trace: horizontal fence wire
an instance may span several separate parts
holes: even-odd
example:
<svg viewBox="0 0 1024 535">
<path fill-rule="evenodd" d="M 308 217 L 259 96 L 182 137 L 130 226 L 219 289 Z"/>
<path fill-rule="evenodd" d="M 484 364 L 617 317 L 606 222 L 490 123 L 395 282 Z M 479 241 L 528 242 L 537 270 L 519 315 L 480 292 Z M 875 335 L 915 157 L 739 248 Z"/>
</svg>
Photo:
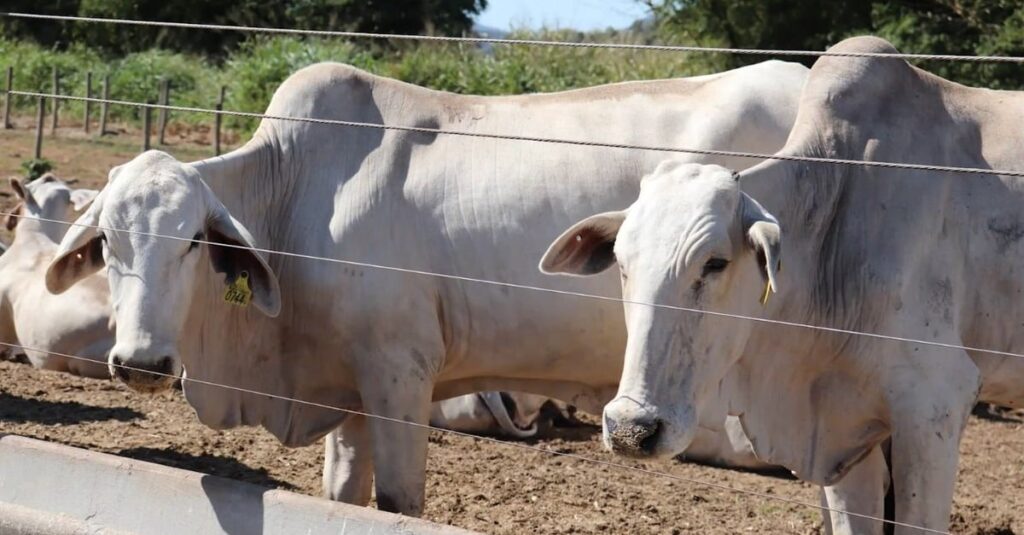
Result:
<svg viewBox="0 0 1024 535">
<path fill-rule="evenodd" d="M 748 321 L 764 324 L 805 329 L 843 335 L 856 336 L 961 351 L 980 353 L 1013 358 L 1024 358 L 1024 354 L 990 349 L 869 332 L 743 315 L 739 314 L 627 299 L 608 296 L 479 278 L 349 260 L 226 243 L 125 229 L 119 229 L 19 214 L 8 212 L 0 212 L 0 216 L 24 217 L 45 222 L 118 233 L 122 233 L 199 244 L 252 251 L 274 255 L 359 267 L 487 285 L 618 303 L 636 305 L 666 310 Z"/>
<path fill-rule="evenodd" d="M 769 56 L 837 57 L 980 62 L 1024 63 L 1024 58 L 1007 56 L 811 51 L 614 43 L 578 42 L 477 37 L 449 37 L 360 32 L 308 30 L 65 16 L 10 12 L 0 12 L 3 17 L 145 26 L 353 38 L 388 39 L 465 43 L 570 47 L 701 53 L 722 53 Z M 208 113 L 276 120 L 285 120 L 356 127 L 571 145 L 763 159 L 943 172 L 1024 177 L 1024 172 L 945 166 L 762 154 L 737 151 L 724 151 L 610 143 L 470 132 L 311 118 L 274 116 L 249 112 L 227 111 L 19 91 L 11 91 L 14 95 L 94 102 L 191 112 Z M 310 406 L 420 427 L 442 432 L 574 459 L 581 461 L 761 498 L 838 513 L 932 533 L 946 532 L 787 498 L 603 460 L 416 423 L 197 379 L 179 378 L 184 381 L 264 396 Z M 251 249 L 260 252 L 379 269 L 586 298 L 620 302 L 822 331 L 1011 357 L 1024 358 L 1023 354 L 870 333 L 652 303 L 638 302 L 611 297 L 439 273 L 257 248 Z M 187 238 L 92 226 L 96 229 L 148 235 L 154 237 L 245 249 L 250 248 Z M 0 341 L 3 346 L 33 350 L 72 359 L 94 361 L 85 357 L 49 352 Z M 177 378 L 171 375 L 123 365 L 109 365 L 134 371 Z M 43 221 L 81 226 L 89 225 L 39 218 Z"/>
<path fill-rule="evenodd" d="M 700 53 L 721 53 L 762 56 L 821 57 L 882 58 L 927 61 L 988 62 L 1003 63 L 1024 63 L 1024 57 L 1008 56 L 862 52 L 837 52 L 806 50 L 764 49 L 620 43 L 587 42 L 479 37 L 460 37 L 326 30 L 321 30 L 178 22 L 56 15 L 16 12 L 0 12 L 0 16 L 12 18 L 31 19 L 188 29 L 195 29 L 328 37 L 393 40 L 409 40 L 427 42 L 516 45 L 579 48 L 599 48 L 644 51 Z"/>
<path fill-rule="evenodd" d="M 1002 176 L 1024 178 L 1024 171 L 892 162 L 760 153 L 751 152 L 618 143 L 466 131 L 402 125 L 394 125 L 321 118 L 285 116 L 262 113 L 213 109 L 67 95 L 16 90 L 9 93 L 16 96 L 86 102 L 90 102 L 183 112 L 216 114 L 232 116 L 359 128 L 365 128 L 442 135 L 446 135 L 576 146 L 691 154 L 763 160 L 775 160 L 834 165 L 857 166 L 887 169 L 903 169 L 916 171 L 957 173 L 975 175 Z"/>
<path fill-rule="evenodd" d="M 923 532 L 948 535 L 948 532 L 835 508 L 771 494 L 673 474 L 641 467 L 636 467 L 621 463 L 594 458 L 579 454 L 559 451 L 519 442 L 514 442 L 400 419 L 341 407 L 204 380 L 178 376 L 111 362 L 107 362 L 107 366 L 172 379 L 179 379 L 183 382 L 224 389 L 247 394 L 256 395 L 322 409 L 430 430 L 443 433 L 575 460 L 587 463 L 681 482 L 783 503 L 843 514 L 887 524 L 919 530 Z M 0 346 L 38 352 L 76 360 L 96 363 L 96 360 L 81 356 L 49 351 L 1 341 Z"/>
</svg>

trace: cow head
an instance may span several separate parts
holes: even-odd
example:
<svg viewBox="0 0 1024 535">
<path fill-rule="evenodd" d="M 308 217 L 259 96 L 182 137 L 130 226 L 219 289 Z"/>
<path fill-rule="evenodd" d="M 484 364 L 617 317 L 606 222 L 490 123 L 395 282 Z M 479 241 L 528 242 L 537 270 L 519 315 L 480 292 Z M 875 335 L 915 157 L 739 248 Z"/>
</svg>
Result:
<svg viewBox="0 0 1024 535">
<path fill-rule="evenodd" d="M 16 178 L 10 179 L 10 186 L 20 201 L 6 218 L 5 226 L 9 230 L 14 230 L 21 218 L 36 218 L 42 232 L 55 242 L 59 242 L 67 230 L 67 225 L 56 221 L 73 221 L 92 201 L 99 192 L 88 189 L 70 189 L 68 184 L 51 174 L 47 174 L 27 184 Z"/>
<path fill-rule="evenodd" d="M 251 234 L 233 217 L 204 182 L 196 170 L 161 152 L 150 151 L 111 171 L 107 186 L 64 238 L 46 273 L 46 288 L 57 294 L 106 265 L 116 328 L 116 343 L 110 352 L 111 373 L 140 390 L 156 390 L 170 386 L 182 368 L 176 347 L 183 331 L 197 278 L 207 269 L 223 275 L 226 284 L 247 276 L 252 294 L 252 304 L 271 318 L 279 313 L 280 295 L 277 278 L 263 258 L 255 252 Z M 203 245 L 195 240 L 227 245 Z"/>
<path fill-rule="evenodd" d="M 623 373 L 617 395 L 604 409 L 604 444 L 617 453 L 639 457 L 670 457 L 685 451 L 695 435 L 702 405 L 712 402 L 716 386 L 741 355 L 750 329 L 750 323 L 712 314 L 652 307 L 650 303 L 689 309 L 756 315 L 767 290 L 775 291 L 780 249 L 780 228 L 774 217 L 740 190 L 735 174 L 724 168 L 669 161 L 643 180 L 638 200 L 625 211 L 600 214 L 584 219 L 566 231 L 552 244 L 539 265 L 543 272 L 590 276 L 619 264 L 628 336 Z"/>
</svg>

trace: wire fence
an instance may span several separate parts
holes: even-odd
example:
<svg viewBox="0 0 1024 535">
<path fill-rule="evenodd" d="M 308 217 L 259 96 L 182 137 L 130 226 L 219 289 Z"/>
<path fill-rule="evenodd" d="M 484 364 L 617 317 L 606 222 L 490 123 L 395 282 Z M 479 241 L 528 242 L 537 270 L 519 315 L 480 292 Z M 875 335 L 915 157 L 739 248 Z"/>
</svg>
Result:
<svg viewBox="0 0 1024 535">
<path fill-rule="evenodd" d="M 571 459 L 594 465 L 607 467 L 724 491 L 798 506 L 811 508 L 826 512 L 832 512 L 870 520 L 885 524 L 919 530 L 926 533 L 949 535 L 949 532 L 849 511 L 768 493 L 755 491 L 718 483 L 625 464 L 532 445 L 521 442 L 514 442 L 385 416 L 251 389 L 204 380 L 177 376 L 121 364 L 107 363 L 110 367 L 171 379 L 179 379 L 184 383 L 190 383 L 224 389 L 246 394 L 250 394 L 322 409 L 394 423 L 400 424 L 479 441 Z M 86 357 L 56 352 L 0 341 L 0 346 L 16 349 L 35 351 L 70 359 L 89 362 L 97 362 Z"/>
<path fill-rule="evenodd" d="M 104 103 L 116 105 L 133 106 L 153 110 L 167 110 L 183 112 L 205 113 L 263 119 L 360 128 L 368 128 L 438 135 L 445 135 L 576 146 L 691 154 L 763 160 L 776 160 L 836 165 L 859 166 L 888 169 L 899 169 L 934 172 L 946 172 L 990 176 L 995 175 L 1024 178 L 1024 171 L 906 163 L 773 154 L 738 151 L 618 143 L 479 132 L 352 121 L 320 118 L 285 116 L 253 112 L 225 110 L 159 104 L 24 91 L 11 91 L 12 95 L 49 99 Z"/>
<path fill-rule="evenodd" d="M 583 48 L 599 48 L 669 52 L 706 53 L 722 53 L 763 56 L 875 58 L 883 58 L 924 61 L 928 60 L 943 61 L 1013 63 L 1024 63 L 1024 57 L 988 55 L 971 56 L 967 55 L 900 53 L 852 52 L 837 52 L 806 50 L 762 49 L 676 45 L 654 45 L 625 43 L 585 42 L 481 37 L 463 37 L 364 32 L 263 27 L 159 21 L 38 14 L 18 12 L 0 12 L 0 16 L 14 18 L 158 27 L 171 28 L 296 35 L 358 39 L 403 40 L 479 44 L 493 44 Z"/>
<path fill-rule="evenodd" d="M 321 118 L 279 116 L 250 112 L 180 106 L 26 91 L 10 91 L 11 94 L 42 99 L 69 100 L 108 105 L 121 105 L 168 111 L 192 112 L 286 121 L 292 121 L 357 128 L 370 128 L 441 135 L 463 136 L 540 143 L 554 143 L 577 146 L 692 154 L 765 160 L 770 159 L 832 165 L 851 165 L 880 168 L 1024 178 L 1024 171 L 782 155 L 732 151 L 563 139 L 347 121 Z M 1005 56 L 969 56 L 934 54 L 876 53 L 855 53 L 796 50 L 744 49 L 713 47 L 529 40 L 477 37 L 450 37 L 338 31 L 329 31 L 149 21 L 0 12 L 3 17 L 175 28 L 305 35 L 325 37 L 385 39 L 585 48 L 602 48 L 697 53 L 725 53 L 770 56 L 880 58 L 920 61 L 926 60 L 1013 63 L 1024 63 L 1024 58 Z M 459 282 L 491 285 L 575 297 L 647 306 L 680 312 L 711 315 L 739 320 L 819 331 L 834 334 L 863 337 L 1014 358 L 1024 358 L 1024 354 L 878 333 L 867 332 L 663 304 L 634 301 L 621 298 L 421 270 L 262 248 L 253 248 L 256 252 L 401 273 L 442 278 Z M 305 405 L 435 430 L 441 432 L 574 459 L 580 461 L 718 489 L 754 497 L 838 513 L 932 533 L 946 532 L 730 486 L 524 444 L 499 440 L 334 406 L 190 378 L 182 378 L 183 381 L 264 396 Z M 43 221 L 106 231 L 148 235 L 157 238 L 247 249 L 247 247 L 124 229 L 114 229 L 57 220 L 34 218 Z M 115 367 L 161 376 L 169 375 L 128 366 L 110 364 Z M 62 357 L 92 361 L 86 357 L 49 352 Z M 25 348 L 17 344 L 0 342 L 4 347 Z"/>
</svg>

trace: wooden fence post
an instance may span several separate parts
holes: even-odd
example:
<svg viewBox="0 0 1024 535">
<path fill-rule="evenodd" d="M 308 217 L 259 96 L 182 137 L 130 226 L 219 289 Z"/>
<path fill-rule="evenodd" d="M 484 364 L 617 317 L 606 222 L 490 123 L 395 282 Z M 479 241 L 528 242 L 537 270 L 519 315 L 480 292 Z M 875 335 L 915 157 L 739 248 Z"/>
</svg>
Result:
<svg viewBox="0 0 1024 535">
<path fill-rule="evenodd" d="M 107 101 L 109 98 L 109 90 L 110 74 L 105 74 L 102 89 L 102 98 L 100 124 L 99 134 L 102 136 L 107 134 L 107 121 L 109 108 L 109 104 Z"/>
<path fill-rule="evenodd" d="M 143 117 L 143 143 L 142 148 L 143 152 L 150 150 L 150 137 L 152 108 L 150 106 L 153 102 L 152 100 L 148 100 L 144 108 Z"/>
<path fill-rule="evenodd" d="M 34 154 L 35 159 L 41 159 L 41 154 L 44 124 L 45 102 L 44 98 L 40 96 L 38 99 L 35 143 Z"/>
<path fill-rule="evenodd" d="M 52 72 L 52 87 L 54 96 L 53 100 L 52 111 L 51 134 L 55 135 L 58 125 L 58 117 L 59 101 L 56 97 L 59 93 L 59 73 L 57 68 L 55 65 Z"/>
<path fill-rule="evenodd" d="M 9 129 L 13 127 L 10 121 L 11 102 L 12 96 L 11 92 L 13 89 L 13 67 L 8 66 L 6 73 L 6 90 L 3 121 L 3 129 Z"/>
<path fill-rule="evenodd" d="M 165 145 L 165 134 L 168 118 L 168 112 L 167 108 L 161 108 L 159 114 L 158 137 L 158 145 Z M 170 82 L 166 77 L 161 84 L 159 100 L 160 104 L 166 106 L 169 104 Z"/>
<path fill-rule="evenodd" d="M 89 99 L 84 102 L 84 114 L 83 129 L 87 135 L 90 131 L 91 107 L 92 102 Z M 86 73 L 86 78 L 85 97 L 88 99 L 92 97 L 92 72 L 90 71 Z"/>
<path fill-rule="evenodd" d="M 224 104 L 226 90 L 226 86 L 221 86 L 218 100 L 215 107 L 218 113 L 215 114 L 214 150 L 215 156 L 219 156 L 221 153 L 221 138 L 222 116 L 221 112 Z"/>
</svg>

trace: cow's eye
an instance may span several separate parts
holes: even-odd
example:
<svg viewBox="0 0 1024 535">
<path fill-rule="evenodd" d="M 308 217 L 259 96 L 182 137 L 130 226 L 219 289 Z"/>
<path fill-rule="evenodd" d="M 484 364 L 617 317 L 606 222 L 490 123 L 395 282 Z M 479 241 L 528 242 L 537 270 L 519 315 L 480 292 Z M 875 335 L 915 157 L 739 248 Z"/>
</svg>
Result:
<svg viewBox="0 0 1024 535">
<path fill-rule="evenodd" d="M 702 271 L 702 277 L 707 275 L 721 272 L 729 265 L 729 261 L 723 258 L 711 257 L 705 264 Z"/>
<path fill-rule="evenodd" d="M 195 249 L 200 245 L 200 242 L 204 237 L 202 232 L 198 232 L 192 239 L 191 244 L 190 242 L 188 251 L 190 252 Z"/>
</svg>

